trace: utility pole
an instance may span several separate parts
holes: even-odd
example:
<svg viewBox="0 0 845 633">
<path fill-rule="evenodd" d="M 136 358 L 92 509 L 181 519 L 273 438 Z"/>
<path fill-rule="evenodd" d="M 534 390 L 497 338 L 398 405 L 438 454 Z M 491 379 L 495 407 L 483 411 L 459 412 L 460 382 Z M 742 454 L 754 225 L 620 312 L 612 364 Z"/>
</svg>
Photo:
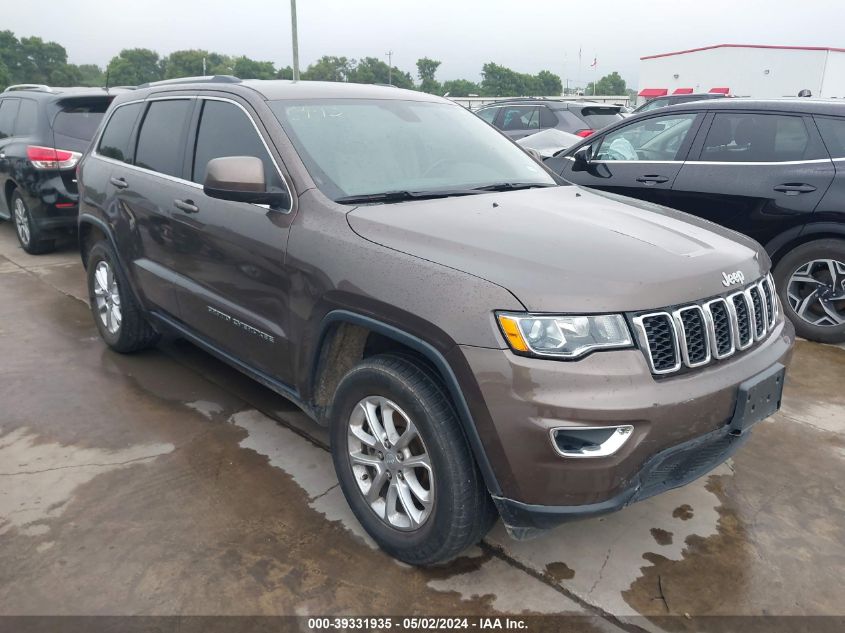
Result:
<svg viewBox="0 0 845 633">
<path fill-rule="evenodd" d="M 291 0 L 291 20 L 292 38 L 293 60 L 293 81 L 299 81 L 300 77 L 299 62 L 298 40 L 297 21 L 296 0 Z"/>
<path fill-rule="evenodd" d="M 388 60 L 388 84 L 392 86 L 392 59 L 393 51 L 391 50 L 386 53 Z"/>
<path fill-rule="evenodd" d="M 203 58 L 202 75 L 205 76 L 207 75 L 207 60 L 205 56 Z"/>
</svg>

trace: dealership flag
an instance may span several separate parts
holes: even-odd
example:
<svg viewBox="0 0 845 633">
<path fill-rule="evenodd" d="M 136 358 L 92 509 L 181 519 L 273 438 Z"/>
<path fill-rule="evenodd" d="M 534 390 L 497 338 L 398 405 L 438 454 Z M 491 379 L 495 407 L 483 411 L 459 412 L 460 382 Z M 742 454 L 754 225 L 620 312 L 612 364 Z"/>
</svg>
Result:
<svg viewBox="0 0 845 633">
<path fill-rule="evenodd" d="M 594 60 L 592 64 L 589 66 L 592 68 L 596 68 L 597 66 L 597 58 L 594 58 Z"/>
</svg>

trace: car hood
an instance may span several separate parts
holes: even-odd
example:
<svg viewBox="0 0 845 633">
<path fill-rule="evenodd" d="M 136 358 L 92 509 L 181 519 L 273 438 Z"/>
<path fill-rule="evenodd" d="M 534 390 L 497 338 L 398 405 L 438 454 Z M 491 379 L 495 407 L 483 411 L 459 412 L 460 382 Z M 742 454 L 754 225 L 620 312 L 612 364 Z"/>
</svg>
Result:
<svg viewBox="0 0 845 633">
<path fill-rule="evenodd" d="M 555 187 L 357 207 L 347 214 L 351 229 L 367 240 L 480 277 L 510 290 L 530 312 L 619 312 L 661 308 L 726 293 L 723 274 L 741 271 L 747 283 L 768 272 L 769 259 L 757 243 L 737 233 L 689 215 L 649 203 L 572 186 Z"/>
</svg>

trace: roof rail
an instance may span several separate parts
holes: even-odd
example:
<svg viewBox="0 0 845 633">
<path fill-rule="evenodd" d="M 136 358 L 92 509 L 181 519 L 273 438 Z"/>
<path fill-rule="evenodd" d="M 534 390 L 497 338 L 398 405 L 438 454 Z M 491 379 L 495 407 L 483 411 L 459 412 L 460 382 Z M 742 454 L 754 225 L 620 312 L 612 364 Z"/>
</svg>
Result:
<svg viewBox="0 0 845 633">
<path fill-rule="evenodd" d="M 20 91 L 29 90 L 43 92 L 53 92 L 52 88 L 46 85 L 42 84 L 18 84 L 16 85 L 12 85 L 7 87 L 4 92 Z"/>
<path fill-rule="evenodd" d="M 243 82 L 240 78 L 229 75 L 215 75 L 213 76 L 207 76 L 185 77 L 177 78 L 145 83 L 138 86 L 138 88 L 145 88 L 157 86 L 161 86 L 181 84 L 210 83 L 227 83 L 231 84 Z"/>
</svg>

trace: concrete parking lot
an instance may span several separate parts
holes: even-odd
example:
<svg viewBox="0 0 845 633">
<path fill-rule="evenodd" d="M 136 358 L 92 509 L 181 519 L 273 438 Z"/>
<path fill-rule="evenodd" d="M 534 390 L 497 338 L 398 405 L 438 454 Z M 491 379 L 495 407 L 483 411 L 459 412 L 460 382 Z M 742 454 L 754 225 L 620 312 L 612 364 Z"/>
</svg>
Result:
<svg viewBox="0 0 845 633">
<path fill-rule="evenodd" d="M 101 343 L 88 311 L 83 271 L 73 244 L 50 256 L 30 257 L 18 247 L 11 224 L 0 224 L 0 614 L 228 614 L 407 614 L 564 613 L 591 616 L 584 626 L 604 630 L 656 627 L 664 615 L 845 615 L 845 348 L 799 342 L 780 414 L 760 425 L 736 458 L 699 481 L 603 518 L 566 525 L 529 542 L 513 542 L 498 525 L 481 546 L 442 568 L 422 570 L 398 564 L 374 548 L 347 509 L 330 464 L 326 434 L 284 400 L 184 342 L 170 341 L 154 351 L 133 356 L 113 354 Z"/>
</svg>

